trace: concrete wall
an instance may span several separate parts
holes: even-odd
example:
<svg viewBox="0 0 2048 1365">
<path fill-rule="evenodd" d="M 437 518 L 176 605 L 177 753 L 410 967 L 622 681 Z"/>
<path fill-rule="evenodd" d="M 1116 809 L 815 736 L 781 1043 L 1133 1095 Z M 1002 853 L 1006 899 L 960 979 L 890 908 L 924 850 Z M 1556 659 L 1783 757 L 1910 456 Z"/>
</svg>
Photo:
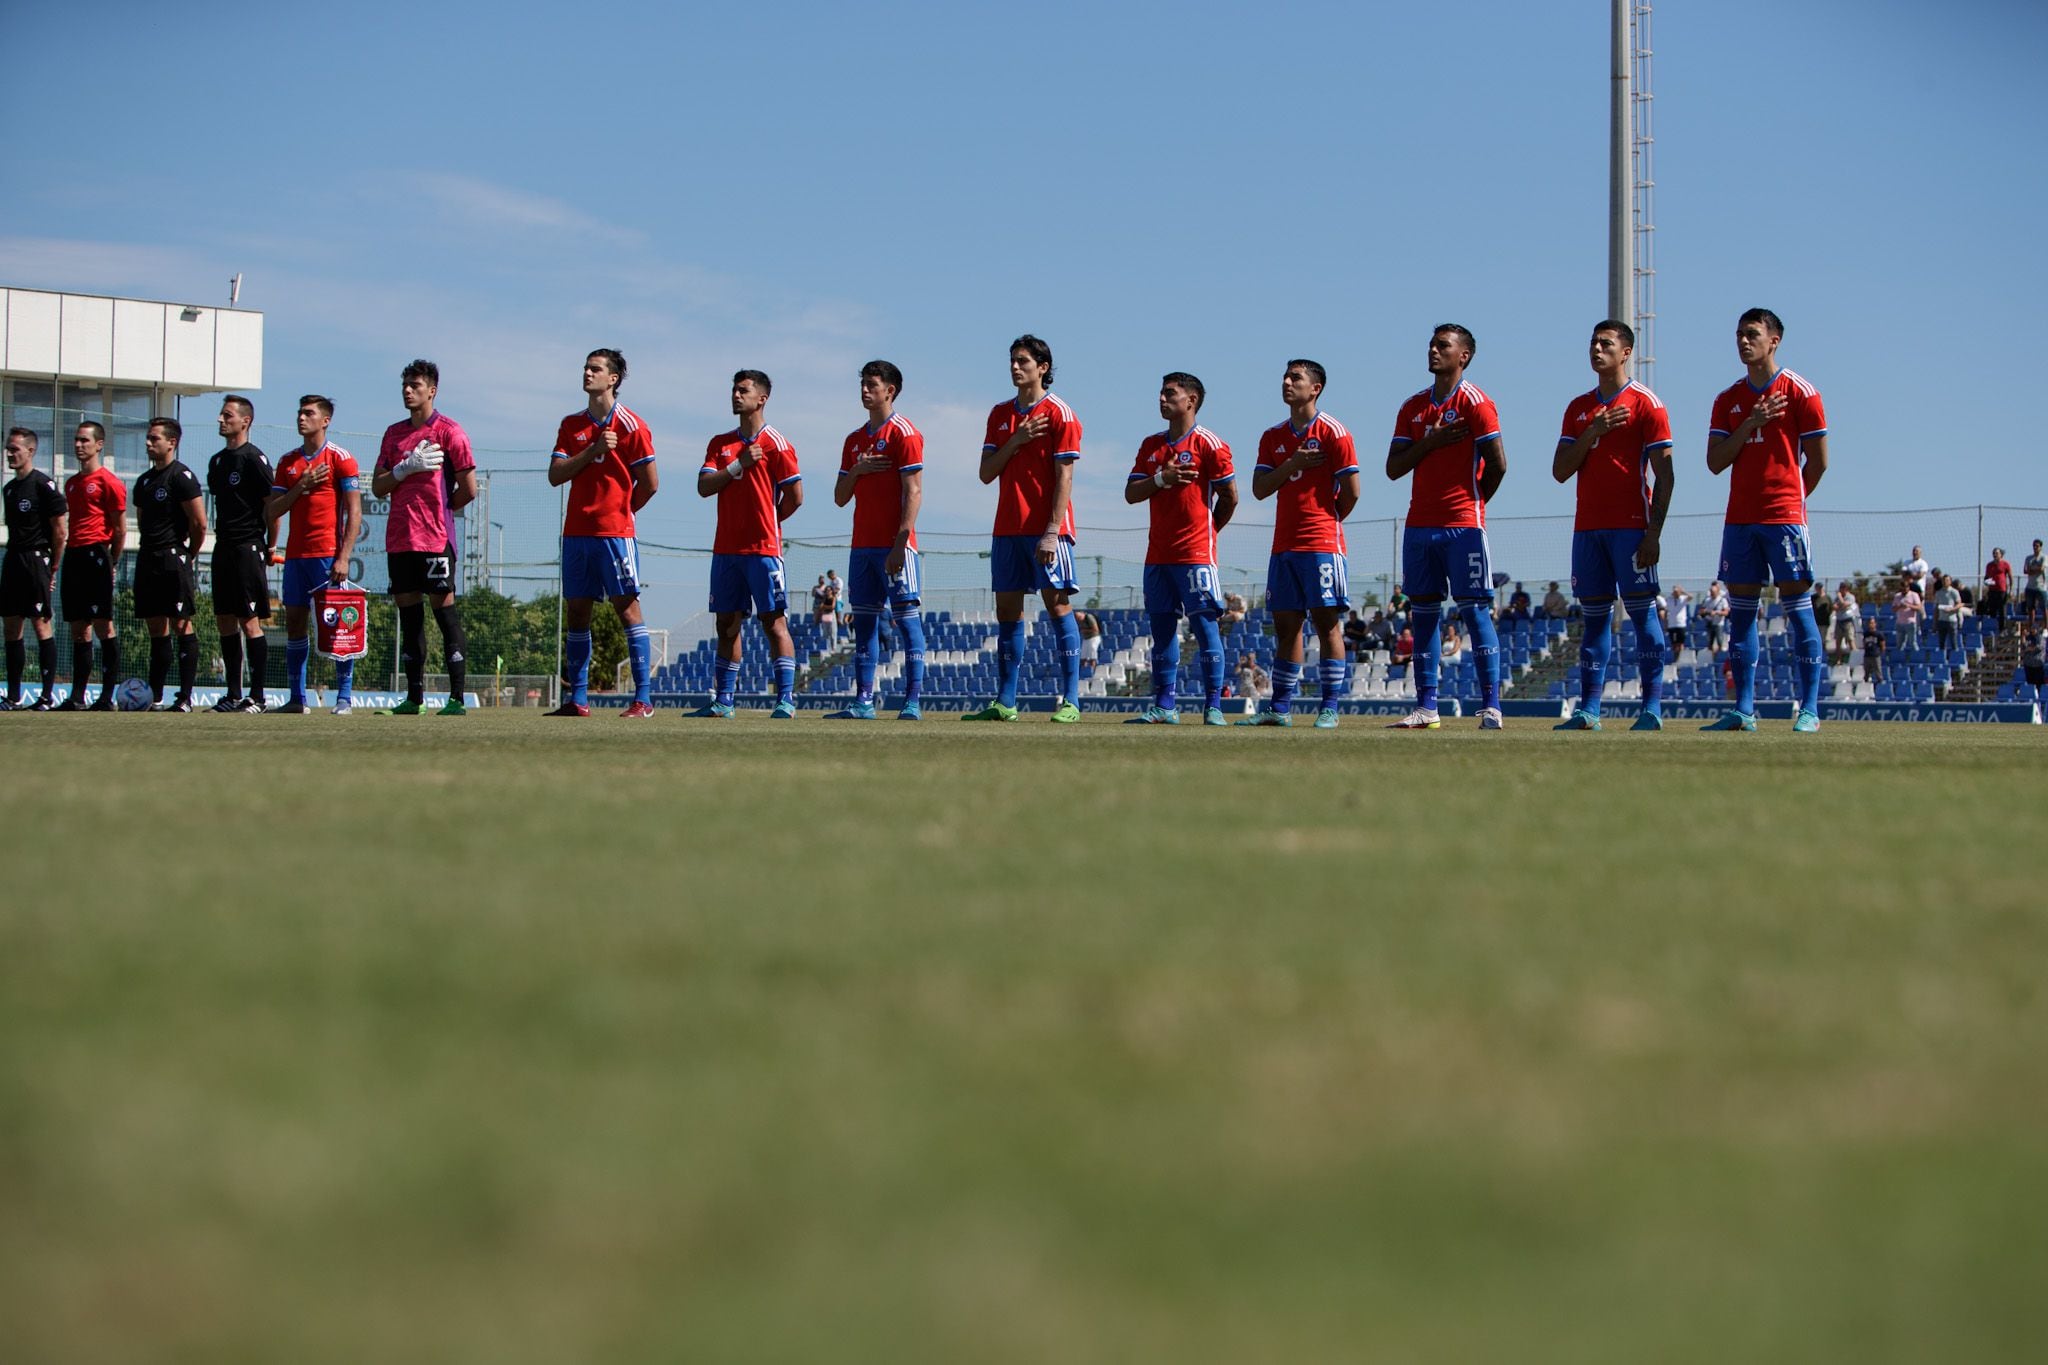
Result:
<svg viewBox="0 0 2048 1365">
<path fill-rule="evenodd" d="M 92 380 L 201 392 L 262 388 L 263 314 L 251 311 L 219 309 L 149 301 L 9 288 L 0 290 L 0 371 L 23 376 Z"/>
</svg>

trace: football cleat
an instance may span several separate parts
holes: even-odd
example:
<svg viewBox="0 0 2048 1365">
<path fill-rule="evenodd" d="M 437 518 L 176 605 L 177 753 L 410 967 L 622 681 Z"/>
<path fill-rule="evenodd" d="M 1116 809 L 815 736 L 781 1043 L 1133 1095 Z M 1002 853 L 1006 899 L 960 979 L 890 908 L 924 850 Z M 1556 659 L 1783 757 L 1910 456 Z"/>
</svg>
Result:
<svg viewBox="0 0 2048 1365">
<path fill-rule="evenodd" d="M 1338 711 L 1332 706 L 1318 711 L 1314 724 L 1314 728 L 1323 729 L 1333 729 L 1338 728 Z"/>
<path fill-rule="evenodd" d="M 353 714 L 352 698 L 341 698 L 336 701 L 331 713 L 336 716 L 348 716 Z"/>
<path fill-rule="evenodd" d="M 64 701 L 49 708 L 54 711 L 61 711 L 70 712 L 81 711 L 85 709 L 84 705 L 78 700 L 76 693 L 67 696 Z"/>
<path fill-rule="evenodd" d="M 1291 714 L 1274 710 L 1269 708 L 1234 723 L 1239 727 L 1265 727 L 1286 728 L 1292 725 Z"/>
<path fill-rule="evenodd" d="M 1819 731 L 1821 722 L 1816 712 L 1802 708 L 1797 711 L 1792 726 L 1794 733 L 1815 733 Z"/>
<path fill-rule="evenodd" d="M 1660 731 L 1664 728 L 1661 716 L 1657 711 L 1644 710 L 1640 713 L 1630 727 L 1630 731 Z"/>
<path fill-rule="evenodd" d="M 310 709 L 301 701 L 289 701 L 275 709 L 275 714 L 308 714 Z"/>
<path fill-rule="evenodd" d="M 1003 704 L 999 701 L 993 701 L 982 709 L 965 713 L 960 717 L 964 721 L 1003 722 L 1015 722 L 1019 720 L 1019 712 L 1015 706 Z"/>
<path fill-rule="evenodd" d="M 907 700 L 900 709 L 897 719 L 905 721 L 921 721 L 922 717 L 921 706 L 918 700 Z"/>
<path fill-rule="evenodd" d="M 467 715 L 467 709 L 463 702 L 460 698 L 450 697 L 439 711 L 439 715 L 461 717 Z"/>
<path fill-rule="evenodd" d="M 590 713 L 589 707 L 565 698 L 558 707 L 542 714 L 546 717 L 568 717 L 573 718 L 588 717 Z"/>
<path fill-rule="evenodd" d="M 769 713 L 769 719 L 785 720 L 794 718 L 796 714 L 796 707 L 794 701 L 787 699 L 782 699 L 777 701 Z"/>
<path fill-rule="evenodd" d="M 651 703 L 636 700 L 621 712 L 621 719 L 645 719 L 653 717 L 656 713 Z"/>
<path fill-rule="evenodd" d="M 55 704 L 50 696 L 45 694 L 24 709 L 34 712 L 47 712 L 55 709 Z"/>
<path fill-rule="evenodd" d="M 1603 728 L 1601 718 L 1597 713 L 1591 712 L 1582 707 L 1574 710 L 1570 718 L 1554 726 L 1555 731 L 1599 731 Z"/>
<path fill-rule="evenodd" d="M 730 719 L 734 717 L 735 712 L 733 704 L 713 701 L 689 714 L 694 718 L 711 718 Z"/>
<path fill-rule="evenodd" d="M 1499 731 L 1504 729 L 1504 715 L 1498 707 L 1482 708 L 1479 714 L 1479 729 L 1483 731 Z"/>
<path fill-rule="evenodd" d="M 877 713 L 873 701 L 862 701 L 857 699 L 842 710 L 830 713 L 824 718 L 832 720 L 875 720 Z"/>
<path fill-rule="evenodd" d="M 1428 710 L 1417 708 L 1400 720 L 1389 724 L 1385 728 L 1401 730 L 1435 730 L 1440 728 L 1440 715 L 1435 709 Z"/>
<path fill-rule="evenodd" d="M 90 711 L 101 712 L 111 712 L 117 709 L 112 693 L 112 689 L 103 687 L 100 697 L 85 709 Z"/>
<path fill-rule="evenodd" d="M 18 703 L 12 700 L 0 698 L 0 712 L 9 712 L 24 708 Z"/>
<path fill-rule="evenodd" d="M 1048 719 L 1053 723 L 1068 724 L 1077 723 L 1082 716 L 1077 704 L 1062 698 Z"/>
<path fill-rule="evenodd" d="M 165 713 L 190 713 L 194 710 L 192 700 L 188 696 L 181 695 L 155 709 Z"/>
<path fill-rule="evenodd" d="M 1178 711 L 1161 707 L 1155 703 L 1123 723 L 1133 725 L 1178 724 L 1180 720 Z"/>
<path fill-rule="evenodd" d="M 1203 724 L 1207 727 L 1226 727 L 1228 723 L 1220 707 L 1208 707 L 1204 712 Z"/>
<path fill-rule="evenodd" d="M 396 704 L 381 714 L 400 716 L 413 716 L 422 714 L 424 709 L 422 703 L 407 699 Z"/>
<path fill-rule="evenodd" d="M 1753 732 L 1756 728 L 1755 715 L 1730 709 L 1715 721 L 1700 728 L 1704 732 Z"/>
</svg>

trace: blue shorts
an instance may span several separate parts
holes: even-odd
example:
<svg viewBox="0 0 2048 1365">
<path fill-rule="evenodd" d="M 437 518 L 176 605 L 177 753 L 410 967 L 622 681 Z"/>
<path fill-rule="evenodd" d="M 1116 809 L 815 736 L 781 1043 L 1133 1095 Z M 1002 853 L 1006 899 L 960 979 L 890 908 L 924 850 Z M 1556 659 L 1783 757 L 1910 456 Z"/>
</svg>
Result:
<svg viewBox="0 0 2048 1365">
<path fill-rule="evenodd" d="M 1580 601 L 1607 602 L 1618 596 L 1628 599 L 1656 596 L 1659 590 L 1656 568 L 1636 569 L 1633 559 L 1645 533 L 1642 529 L 1610 529 L 1575 531 L 1572 544 L 1571 587 Z"/>
<path fill-rule="evenodd" d="M 1809 582 L 1813 579 L 1809 530 L 1804 524 L 1728 524 L 1724 529 L 1720 562 L 1720 578 L 1729 585 L 1798 582 Z"/>
<path fill-rule="evenodd" d="M 1283 552 L 1274 554 L 1269 558 L 1267 608 L 1274 611 L 1305 611 L 1315 608 L 1348 608 L 1347 566 L 1344 554 L 1331 552 Z"/>
<path fill-rule="evenodd" d="M 1223 608 L 1218 592 L 1218 576 L 1214 564 L 1148 564 L 1143 569 L 1144 610 L 1150 615 L 1185 615 L 1190 618 L 1219 616 Z"/>
<path fill-rule="evenodd" d="M 1491 600 L 1493 596 L 1490 550 L 1484 529 L 1475 527 L 1436 528 L 1410 526 L 1404 530 L 1402 558 L 1402 590 L 1411 597 L 1434 598 L 1449 596 L 1460 601 Z"/>
<path fill-rule="evenodd" d="M 709 608 L 713 613 L 724 614 L 753 612 L 761 616 L 787 612 L 787 599 L 783 560 L 778 556 L 713 554 L 711 562 Z"/>
<path fill-rule="evenodd" d="M 856 609 L 916 606 L 921 598 L 922 580 L 920 555 L 913 549 L 906 549 L 902 573 L 894 576 L 887 575 L 886 562 L 891 550 L 879 548 L 853 548 L 850 553 L 847 587 L 849 605 Z"/>
<path fill-rule="evenodd" d="M 330 583 L 333 556 L 288 558 L 283 567 L 281 601 L 286 608 L 310 608 L 312 591 Z"/>
<path fill-rule="evenodd" d="M 565 536 L 561 543 L 563 595 L 566 599 L 635 598 L 640 593 L 636 541 L 629 537 Z"/>
<path fill-rule="evenodd" d="M 1068 537 L 1060 537 L 1055 565 L 1049 570 L 1039 562 L 1037 549 L 1040 537 L 1032 535 L 997 535 L 991 539 L 991 585 L 995 593 L 1045 591 L 1073 592 L 1079 584 L 1074 572 L 1073 551 L 1074 542 Z"/>
</svg>

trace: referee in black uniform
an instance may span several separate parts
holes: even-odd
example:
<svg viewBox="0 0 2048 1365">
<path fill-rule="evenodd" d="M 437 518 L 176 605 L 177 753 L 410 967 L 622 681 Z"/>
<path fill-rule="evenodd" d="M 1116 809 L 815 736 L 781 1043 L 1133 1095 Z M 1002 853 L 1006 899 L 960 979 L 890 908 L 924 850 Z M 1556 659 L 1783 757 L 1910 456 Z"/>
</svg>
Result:
<svg viewBox="0 0 2048 1365">
<path fill-rule="evenodd" d="M 133 584 L 135 614 L 145 622 L 150 644 L 149 683 L 159 710 L 190 712 L 199 651 L 191 620 L 194 613 L 194 566 L 208 529 L 202 488 L 195 474 L 177 456 L 182 427 L 174 418 L 157 417 L 148 424 L 145 444 L 151 466 L 135 482 L 131 500 L 138 522 L 139 546 Z M 162 705 L 174 652 L 179 672 L 179 691 L 173 704 Z"/>
<path fill-rule="evenodd" d="M 260 712 L 265 709 L 264 680 L 267 663 L 267 641 L 262 624 L 271 611 L 267 574 L 267 526 L 263 508 L 271 490 L 272 470 L 265 453 L 245 439 L 253 421 L 253 404 L 245 397 L 231 394 L 224 399 L 217 428 L 226 445 L 210 460 L 206 484 L 215 505 L 215 547 L 212 560 L 212 592 L 226 677 L 226 694 L 213 710 L 221 712 Z M 250 683 L 245 697 L 241 678 L 245 638 Z"/>
<path fill-rule="evenodd" d="M 0 617 L 4 617 L 7 682 L 0 709 L 50 711 L 54 705 L 53 688 L 57 672 L 57 646 L 52 627 L 52 567 L 66 547 L 68 504 L 52 476 L 35 468 L 38 439 L 34 431 L 17 426 L 8 431 L 5 443 L 8 470 L 16 475 L 0 492 L 4 502 L 8 543 L 0 575 Z M 37 638 L 43 691 L 36 702 L 24 705 L 20 694 L 26 659 L 24 625 L 32 620 Z"/>
</svg>

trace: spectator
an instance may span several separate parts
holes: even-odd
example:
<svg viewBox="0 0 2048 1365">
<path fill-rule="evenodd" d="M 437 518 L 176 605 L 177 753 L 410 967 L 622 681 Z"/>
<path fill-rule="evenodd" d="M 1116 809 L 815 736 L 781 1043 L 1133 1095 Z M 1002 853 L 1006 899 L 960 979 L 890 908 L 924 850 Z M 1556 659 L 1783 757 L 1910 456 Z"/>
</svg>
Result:
<svg viewBox="0 0 2048 1365">
<path fill-rule="evenodd" d="M 1843 580 L 1834 598 L 1829 635 L 1829 646 L 1836 662 L 1846 664 L 1858 649 L 1860 632 L 1860 604 L 1848 580 Z"/>
<path fill-rule="evenodd" d="M 1899 590 L 1891 598 L 1897 637 L 1897 648 L 1903 651 L 1917 650 L 1919 646 L 1919 625 L 1924 613 L 1923 601 L 1915 587 L 1913 577 L 1909 574 L 1901 577 Z"/>
<path fill-rule="evenodd" d="M 1375 610 L 1373 617 L 1367 628 L 1367 640 L 1368 648 L 1379 652 L 1391 653 L 1395 643 L 1397 632 L 1393 624 L 1383 611 Z"/>
<path fill-rule="evenodd" d="M 1682 586 L 1674 585 L 1667 601 L 1665 617 L 1671 657 L 1675 661 L 1688 645 L 1688 635 L 1693 615 L 1693 601 L 1691 596 Z"/>
<path fill-rule="evenodd" d="M 1219 619 L 1220 629 L 1227 634 L 1244 621 L 1247 613 L 1246 599 L 1240 594 L 1230 591 L 1224 595 L 1224 609 Z"/>
<path fill-rule="evenodd" d="M 1348 613 L 1343 630 L 1347 654 L 1352 659 L 1361 658 L 1368 650 L 1368 630 L 1365 622 L 1354 609 Z"/>
<path fill-rule="evenodd" d="M 1397 583 L 1394 587 L 1389 601 L 1388 612 L 1390 620 L 1399 628 L 1406 629 L 1411 609 L 1411 601 L 1402 590 L 1401 585 Z"/>
<path fill-rule="evenodd" d="M 1102 637 L 1102 628 L 1099 618 L 1093 613 L 1076 608 L 1073 613 L 1081 638 L 1080 668 L 1084 676 L 1093 676 L 1097 668 Z"/>
<path fill-rule="evenodd" d="M 1441 652 L 1441 659 L 1448 664 L 1459 657 L 1463 649 L 1463 643 L 1454 621 L 1446 620 L 1443 624 Z"/>
<path fill-rule="evenodd" d="M 836 605 L 826 575 L 819 575 L 812 594 L 813 619 L 825 634 L 827 650 L 837 649 L 837 616 Z"/>
<path fill-rule="evenodd" d="M 1903 567 L 1904 573 L 1912 580 L 1914 591 L 1924 597 L 1928 590 L 1931 567 L 1922 554 L 1922 547 L 1916 544 L 1912 549 L 1912 555 Z"/>
<path fill-rule="evenodd" d="M 1395 639 L 1390 656 L 1390 676 L 1394 677 L 1405 676 L 1405 670 L 1414 657 L 1414 641 L 1412 632 L 1405 624 Z"/>
<path fill-rule="evenodd" d="M 1532 620 L 1532 604 L 1530 596 L 1521 584 L 1517 582 L 1515 591 L 1511 595 L 1508 605 L 1501 619 L 1503 623 L 1512 624 Z"/>
<path fill-rule="evenodd" d="M 2028 620 L 2040 624 L 2048 615 L 2048 556 L 2044 556 L 2042 539 L 2035 539 L 2031 553 L 2023 563 L 2024 583 L 2023 610 Z"/>
<path fill-rule="evenodd" d="M 1567 619 L 1570 611 L 1570 602 L 1560 590 L 1559 582 L 1553 581 L 1549 584 L 1542 606 L 1544 615 L 1550 619 L 1559 620 Z"/>
<path fill-rule="evenodd" d="M 2002 625 L 2012 586 L 2012 567 L 2002 548 L 1994 548 L 1993 559 L 1986 565 L 1984 575 L 1984 589 L 1979 606 L 1979 613 Z"/>
<path fill-rule="evenodd" d="M 1250 701 L 1258 701 L 1270 695 L 1270 679 L 1265 670 L 1259 666 L 1253 654 L 1246 652 L 1241 657 L 1236 676 L 1236 694 Z"/>
<path fill-rule="evenodd" d="M 1824 637 L 1832 616 L 1833 605 L 1832 600 L 1826 593 L 1824 582 L 1816 580 L 1811 592 L 1812 604 L 1817 626 L 1822 632 Z"/>
<path fill-rule="evenodd" d="M 2030 624 L 2025 629 L 2022 642 L 2021 661 L 2027 682 L 2038 690 L 2048 685 L 2048 635 L 2040 627 Z"/>
<path fill-rule="evenodd" d="M 1724 584 L 1718 580 L 1711 582 L 1708 598 L 1700 613 L 1708 633 L 1708 647 L 1711 652 L 1718 653 L 1723 649 L 1726 625 L 1731 609 L 1731 603 Z"/>
<path fill-rule="evenodd" d="M 1872 628 L 1863 632 L 1863 665 L 1864 681 L 1874 684 L 1883 681 L 1884 659 L 1888 649 L 1883 632 L 1873 624 Z"/>
<path fill-rule="evenodd" d="M 1934 594 L 1934 606 L 1937 642 L 1939 648 L 1945 652 L 1956 648 L 1959 643 L 1962 599 L 1951 576 L 1944 574 L 1939 576 L 1939 585 Z"/>
</svg>

